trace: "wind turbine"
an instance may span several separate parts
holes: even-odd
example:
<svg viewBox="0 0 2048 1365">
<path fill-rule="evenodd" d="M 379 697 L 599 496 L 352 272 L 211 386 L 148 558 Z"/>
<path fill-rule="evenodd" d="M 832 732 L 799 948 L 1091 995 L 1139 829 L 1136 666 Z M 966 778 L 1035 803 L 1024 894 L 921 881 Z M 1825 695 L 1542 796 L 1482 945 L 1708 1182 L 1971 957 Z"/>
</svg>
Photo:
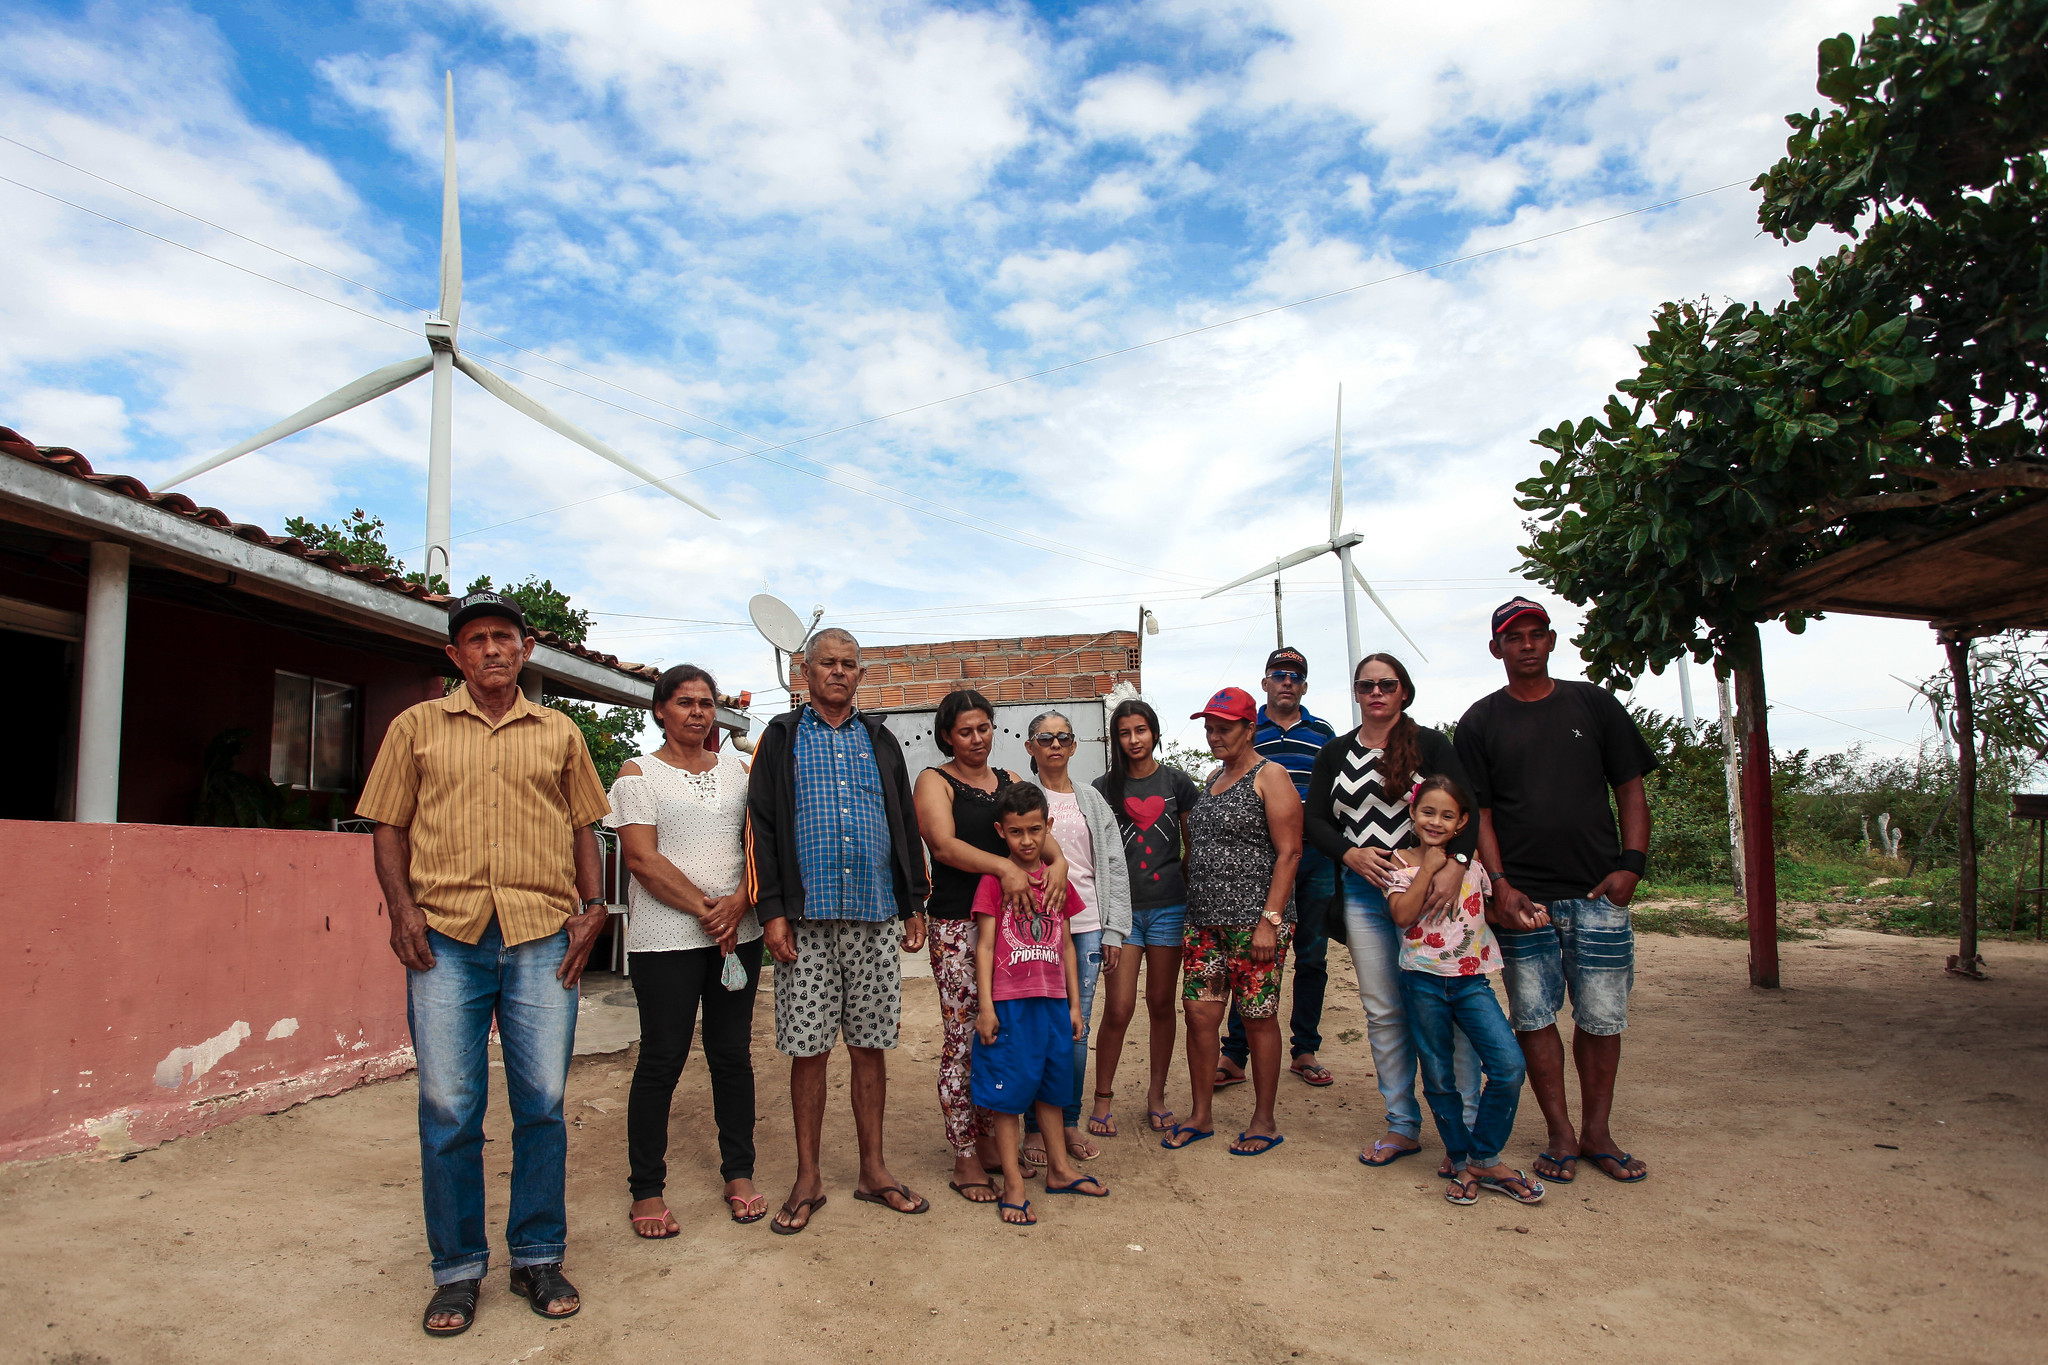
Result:
<svg viewBox="0 0 2048 1365">
<path fill-rule="evenodd" d="M 503 403 L 712 518 L 718 514 L 675 486 L 675 480 L 658 477 L 460 353 L 455 341 L 462 298 L 462 251 L 457 189 L 452 71 L 445 77 L 444 132 L 444 182 L 439 307 L 424 323 L 429 353 L 375 370 L 242 442 L 187 469 L 162 487 L 166 490 L 285 437 L 400 388 L 432 370 L 433 378 L 428 466 L 425 572 L 452 581 L 450 566 L 452 478 L 452 372 L 459 369 Z"/>
<path fill-rule="evenodd" d="M 1345 610 L 1347 650 L 1350 667 L 1349 677 L 1354 677 L 1361 657 L 1358 617 L 1353 579 L 1421 658 L 1427 658 L 1352 561 L 1351 549 L 1363 541 L 1362 534 L 1342 531 L 1343 507 L 1342 463 L 1342 385 L 1338 385 L 1337 410 L 1333 452 L 1329 530 L 1329 540 L 1293 552 L 1204 595 L 1205 600 L 1257 579 L 1278 575 L 1283 570 L 1331 552 L 1339 558 Z M 1354 691 L 1352 702 L 1355 724 L 1362 722 L 1362 711 Z"/>
</svg>

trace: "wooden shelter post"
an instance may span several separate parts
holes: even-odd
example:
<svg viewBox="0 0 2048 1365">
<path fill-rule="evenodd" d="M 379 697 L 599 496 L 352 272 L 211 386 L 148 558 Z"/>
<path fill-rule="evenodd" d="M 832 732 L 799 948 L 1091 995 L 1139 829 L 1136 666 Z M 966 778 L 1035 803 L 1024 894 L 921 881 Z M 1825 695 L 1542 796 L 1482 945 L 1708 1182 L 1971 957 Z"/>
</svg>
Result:
<svg viewBox="0 0 2048 1365">
<path fill-rule="evenodd" d="M 1760 637 L 1754 622 L 1746 626 L 1742 664 L 1734 671 L 1741 753 L 1740 776 L 1744 869 L 1743 886 L 1747 909 L 1750 979 L 1754 986 L 1775 989 L 1780 985 L 1777 925 L 1774 800 Z"/>
<path fill-rule="evenodd" d="M 1959 953 L 1949 959 L 1948 970 L 1960 975 L 1982 977 L 1982 965 L 1978 950 L 1978 865 L 1974 823 L 1976 800 L 1977 769 L 1969 636 L 1945 630 L 1941 637 L 1947 652 L 1954 690 L 1958 769 L 1958 888 L 1960 927 Z"/>
</svg>

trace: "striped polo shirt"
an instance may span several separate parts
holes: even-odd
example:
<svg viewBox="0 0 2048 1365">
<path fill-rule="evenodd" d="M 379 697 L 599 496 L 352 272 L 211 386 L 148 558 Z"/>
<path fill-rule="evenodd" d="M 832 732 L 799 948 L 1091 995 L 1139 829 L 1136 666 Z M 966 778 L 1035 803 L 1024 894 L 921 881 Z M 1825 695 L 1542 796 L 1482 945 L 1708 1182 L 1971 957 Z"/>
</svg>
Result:
<svg viewBox="0 0 2048 1365">
<path fill-rule="evenodd" d="M 1314 716 L 1303 706 L 1297 724 L 1285 730 L 1269 718 L 1265 706 L 1258 709 L 1254 745 L 1258 753 L 1286 768 L 1300 795 L 1305 798 L 1314 764 L 1323 746 L 1336 738 L 1336 733 L 1328 723 Z"/>
<path fill-rule="evenodd" d="M 355 811 L 359 816 L 409 831 L 411 891 L 431 928 L 463 943 L 476 944 L 496 918 L 507 947 L 554 935 L 578 907 L 574 846 L 575 832 L 600 820 L 611 808 L 577 725 L 568 715 L 515 694 L 510 709 L 494 722 L 480 710 L 465 684 L 441 699 L 419 703 L 400 714 L 389 726 Z"/>
</svg>

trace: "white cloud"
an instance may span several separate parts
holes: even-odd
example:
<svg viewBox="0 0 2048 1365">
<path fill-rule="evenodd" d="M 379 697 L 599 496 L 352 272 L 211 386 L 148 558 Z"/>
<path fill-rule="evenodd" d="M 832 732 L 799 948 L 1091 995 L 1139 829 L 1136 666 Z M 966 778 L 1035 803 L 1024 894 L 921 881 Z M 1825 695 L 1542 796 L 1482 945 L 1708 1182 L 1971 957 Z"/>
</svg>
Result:
<svg viewBox="0 0 2048 1365">
<path fill-rule="evenodd" d="M 1186 137 L 1201 117 L 1221 99 L 1219 91 L 1195 85 L 1176 88 L 1149 70 L 1122 70 L 1093 79 L 1085 84 L 1072 118 L 1082 131 L 1097 139 L 1129 138 L 1142 142 Z"/>
</svg>

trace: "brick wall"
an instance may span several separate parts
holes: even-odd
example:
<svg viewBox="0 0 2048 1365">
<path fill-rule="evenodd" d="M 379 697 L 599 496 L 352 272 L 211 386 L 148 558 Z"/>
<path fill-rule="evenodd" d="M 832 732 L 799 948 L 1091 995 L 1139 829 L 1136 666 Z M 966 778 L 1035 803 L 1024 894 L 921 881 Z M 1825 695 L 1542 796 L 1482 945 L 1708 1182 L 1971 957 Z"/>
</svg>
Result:
<svg viewBox="0 0 2048 1365">
<path fill-rule="evenodd" d="M 1122 680 L 1139 687 L 1138 635 L 1129 629 L 1093 634 L 1059 635 L 871 646 L 862 648 L 867 673 L 856 700 L 861 708 L 881 711 L 932 709 L 952 690 L 974 688 L 996 703 L 1098 699 Z M 798 655 L 791 662 L 789 682 L 795 702 L 806 699 Z"/>
</svg>

